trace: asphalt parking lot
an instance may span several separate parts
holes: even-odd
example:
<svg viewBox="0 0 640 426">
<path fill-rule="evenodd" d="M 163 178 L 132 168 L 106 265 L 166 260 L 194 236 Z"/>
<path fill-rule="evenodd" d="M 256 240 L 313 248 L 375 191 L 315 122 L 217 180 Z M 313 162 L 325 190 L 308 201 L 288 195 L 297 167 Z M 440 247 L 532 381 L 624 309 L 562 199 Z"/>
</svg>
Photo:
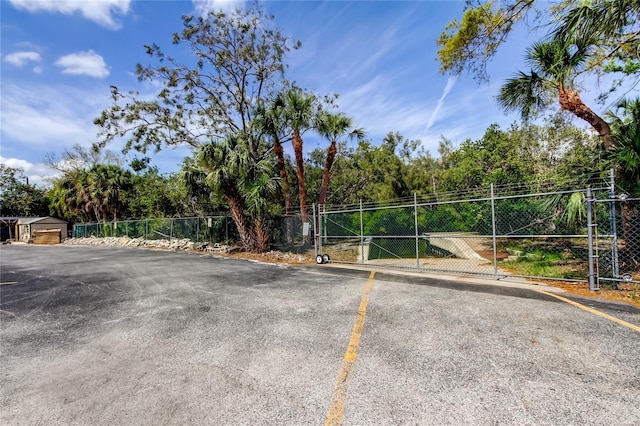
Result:
<svg viewBox="0 0 640 426">
<path fill-rule="evenodd" d="M 194 254 L 101 247 L 9 245 L 0 248 L 0 358 L 0 424 L 178 424 L 255 425 L 518 424 L 640 425 L 640 311 L 625 304 L 593 304 L 600 315 L 526 288 L 376 272 L 335 268 L 325 265 L 301 266 L 273 265 Z"/>
</svg>

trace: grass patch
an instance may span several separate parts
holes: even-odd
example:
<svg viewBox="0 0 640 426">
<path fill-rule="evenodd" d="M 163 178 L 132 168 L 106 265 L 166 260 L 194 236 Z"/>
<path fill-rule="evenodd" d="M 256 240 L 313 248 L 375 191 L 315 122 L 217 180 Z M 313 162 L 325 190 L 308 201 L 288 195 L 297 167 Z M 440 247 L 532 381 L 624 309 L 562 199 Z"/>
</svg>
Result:
<svg viewBox="0 0 640 426">
<path fill-rule="evenodd" d="M 517 275 L 533 276 L 568 279 L 587 279 L 588 273 L 588 264 L 586 259 L 576 259 L 572 252 L 551 252 L 540 250 L 509 249 L 508 251 L 516 254 L 512 256 L 512 259 L 501 262 L 501 267 Z"/>
</svg>

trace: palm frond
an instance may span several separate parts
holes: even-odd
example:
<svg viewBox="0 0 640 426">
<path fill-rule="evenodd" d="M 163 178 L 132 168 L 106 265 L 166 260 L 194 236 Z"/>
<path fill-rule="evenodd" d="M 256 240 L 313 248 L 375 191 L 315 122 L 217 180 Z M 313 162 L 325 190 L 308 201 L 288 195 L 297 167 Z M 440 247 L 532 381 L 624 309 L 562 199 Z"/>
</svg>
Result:
<svg viewBox="0 0 640 426">
<path fill-rule="evenodd" d="M 532 68 L 536 72 L 557 83 L 557 85 L 566 84 L 570 81 L 572 76 L 579 72 L 589 59 L 589 54 L 594 44 L 593 38 L 583 37 L 566 41 L 555 39 L 538 41 L 529 47 L 526 52 L 526 61 Z"/>
<path fill-rule="evenodd" d="M 584 192 L 576 192 L 571 194 L 567 203 L 565 212 L 567 225 L 571 226 L 580 224 L 585 223 L 586 215 L 586 196 Z"/>
<path fill-rule="evenodd" d="M 501 88 L 497 100 L 500 106 L 507 111 L 516 111 L 520 113 L 522 118 L 526 120 L 549 105 L 550 101 L 549 96 L 550 82 L 532 70 L 531 74 L 520 72 L 508 80 Z"/>
<path fill-rule="evenodd" d="M 562 20 L 552 35 L 555 38 L 569 43 L 573 41 L 577 38 L 588 36 L 605 37 L 610 37 L 615 34 L 621 29 L 637 21 L 640 16 L 640 3 L 636 0 L 607 0 L 596 2 L 584 2 L 580 5 L 570 10 Z"/>
</svg>

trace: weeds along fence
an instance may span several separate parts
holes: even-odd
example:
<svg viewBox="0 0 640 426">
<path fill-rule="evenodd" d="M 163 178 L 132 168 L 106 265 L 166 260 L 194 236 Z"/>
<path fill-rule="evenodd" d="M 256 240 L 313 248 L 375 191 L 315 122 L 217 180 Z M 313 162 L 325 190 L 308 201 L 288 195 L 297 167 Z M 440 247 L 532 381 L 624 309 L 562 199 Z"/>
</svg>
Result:
<svg viewBox="0 0 640 426">
<path fill-rule="evenodd" d="M 228 242 L 236 239 L 237 235 L 236 229 L 230 217 L 226 214 L 203 217 L 177 218 L 153 218 L 137 220 L 127 220 L 97 223 L 74 224 L 72 236 L 76 238 L 81 237 L 118 237 L 141 238 L 149 240 L 171 239 L 189 239 L 196 242 Z"/>
<path fill-rule="evenodd" d="M 382 204 L 364 204 L 326 208 L 319 211 L 316 238 L 317 252 L 328 255 L 331 261 L 454 273 L 468 273 L 503 277 L 507 276 L 588 283 L 593 291 L 603 284 L 615 286 L 620 282 L 640 282 L 640 200 L 617 196 L 611 188 L 575 189 L 524 194 L 500 194 L 492 187 L 482 196 L 470 199 L 427 199 L 399 200 Z"/>
</svg>

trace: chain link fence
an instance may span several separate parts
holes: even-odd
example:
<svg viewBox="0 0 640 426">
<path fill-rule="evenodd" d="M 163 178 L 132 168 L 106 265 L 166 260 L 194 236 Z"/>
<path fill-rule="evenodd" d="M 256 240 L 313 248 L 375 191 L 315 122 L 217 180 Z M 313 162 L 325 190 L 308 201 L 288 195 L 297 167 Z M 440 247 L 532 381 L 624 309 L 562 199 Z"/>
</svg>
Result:
<svg viewBox="0 0 640 426">
<path fill-rule="evenodd" d="M 313 225 L 314 213 L 303 221 L 301 215 L 295 215 L 276 217 L 272 218 L 271 237 L 272 243 L 275 249 L 282 251 L 300 253 L 306 253 L 314 250 L 313 242 Z M 312 207 L 308 210 L 312 211 Z"/>
<path fill-rule="evenodd" d="M 318 251 L 329 256 L 332 261 L 417 269 L 428 271 L 504 276 L 578 282 L 588 282 L 593 290 L 601 283 L 615 287 L 617 281 L 640 283 L 640 204 L 637 199 L 618 200 L 608 188 L 563 190 L 524 194 L 497 193 L 492 186 L 485 194 L 466 200 L 442 200 L 426 199 L 400 200 L 385 205 L 367 204 L 326 208 L 319 213 Z"/>
<path fill-rule="evenodd" d="M 632 282 L 640 282 L 640 198 L 633 198 L 621 197 L 610 194 L 609 198 L 595 199 L 598 235 L 596 243 L 597 257 L 597 274 L 600 282 L 617 288 L 621 284 Z"/>
<path fill-rule="evenodd" d="M 72 234 L 73 238 L 84 237 L 119 237 L 140 238 L 148 240 L 173 239 L 187 239 L 197 242 L 227 242 L 235 240 L 237 236 L 236 229 L 229 215 L 224 214 L 204 217 L 176 218 L 153 218 L 137 220 L 127 220 L 112 222 L 78 224 L 74 225 Z"/>
<path fill-rule="evenodd" d="M 505 276 L 589 283 L 591 290 L 603 285 L 615 288 L 629 284 L 637 289 L 640 282 L 640 199 L 615 193 L 613 178 L 609 187 L 521 193 L 493 188 L 477 191 L 467 199 L 457 199 L 451 194 L 429 199 L 416 197 L 384 203 L 366 203 L 310 209 L 311 215 L 303 221 L 299 215 L 270 218 L 273 248 L 282 251 L 317 255 L 318 261 L 327 261 L 387 266 L 438 272 L 479 274 L 500 277 Z M 238 240 L 237 229 L 228 214 L 222 213 L 205 217 L 148 219 L 74 225 L 72 237 L 124 237 L 150 239 L 189 239 L 195 242 L 218 242 L 230 244 Z"/>
<path fill-rule="evenodd" d="M 135 220 L 124 220 L 113 222 L 75 224 L 73 228 L 72 237 L 76 238 L 87 237 L 118 237 L 139 238 L 147 240 L 161 240 L 188 239 L 195 242 L 207 242 L 232 244 L 239 239 L 237 229 L 231 217 L 226 213 L 201 217 L 179 218 L 154 218 Z M 270 217 L 271 227 L 271 238 L 274 248 L 283 251 L 304 252 L 313 251 L 313 216 L 308 217 L 304 223 L 300 215 L 286 216 L 279 216 Z"/>
</svg>

